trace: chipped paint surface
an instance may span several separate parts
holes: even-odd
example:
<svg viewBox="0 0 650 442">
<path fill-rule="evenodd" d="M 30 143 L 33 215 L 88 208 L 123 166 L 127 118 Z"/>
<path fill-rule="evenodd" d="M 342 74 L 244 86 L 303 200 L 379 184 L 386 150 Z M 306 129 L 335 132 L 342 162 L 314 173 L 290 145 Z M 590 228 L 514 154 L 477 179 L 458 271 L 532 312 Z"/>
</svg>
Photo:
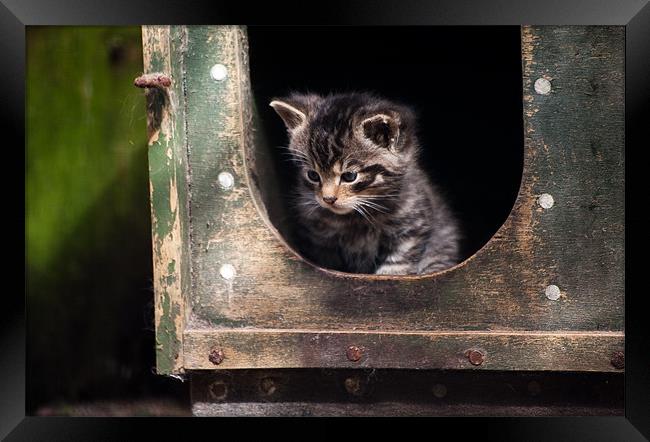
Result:
<svg viewBox="0 0 650 442">
<path fill-rule="evenodd" d="M 565 153 L 545 140 L 554 133 L 541 128 L 537 119 L 541 108 L 551 118 L 554 103 L 544 105 L 534 95 L 532 83 L 541 76 L 552 78 L 558 85 L 546 99 L 563 94 L 561 82 L 553 71 L 557 66 L 539 62 L 540 52 L 546 50 L 538 28 L 524 27 L 522 31 L 522 56 L 525 132 L 524 170 L 518 196 L 510 216 L 490 241 L 468 260 L 449 270 L 432 276 L 379 276 L 351 275 L 314 268 L 291 251 L 268 220 L 253 176 L 263 164 L 258 162 L 265 147 L 252 142 L 250 94 L 245 36 L 239 27 L 191 29 L 190 50 L 197 54 L 193 77 L 188 79 L 189 124 L 200 136 L 192 145 L 193 194 L 192 209 L 194 231 L 192 257 L 196 272 L 192 321 L 212 323 L 215 327 L 226 326 L 225 318 L 250 327 L 328 327 L 364 329 L 467 330 L 550 329 L 590 329 L 595 319 L 606 329 L 617 329 L 621 323 L 619 314 L 610 314 L 604 303 L 590 312 L 581 311 L 577 304 L 563 306 L 564 311 L 538 303 L 539 290 L 560 277 L 567 277 L 555 259 L 574 232 L 566 228 L 576 220 L 556 220 L 562 231 L 553 238 L 546 237 L 553 228 L 549 217 L 561 211 L 546 214 L 537 204 L 537 196 L 546 191 L 562 196 L 552 188 L 555 177 L 547 164 Z M 224 64 L 231 75 L 221 83 L 202 76 L 216 62 Z M 234 174 L 236 184 L 230 192 L 218 188 L 218 173 L 225 168 Z M 228 283 L 218 276 L 218 269 L 225 261 L 237 267 L 237 277 Z M 560 52 L 565 64 L 573 61 Z M 354 290 L 367 282 L 367 290 Z M 212 123 L 206 128 L 205 117 Z M 583 161 L 581 167 L 592 167 Z"/>
<path fill-rule="evenodd" d="M 177 86 L 170 101 L 170 126 L 163 121 L 150 149 L 156 283 L 158 358 L 159 371 L 181 371 L 184 358 L 188 368 L 203 368 L 202 350 L 232 335 L 225 364 L 240 367 L 263 367 L 273 363 L 296 367 L 315 363 L 333 366 L 347 363 L 325 359 L 315 346 L 310 353 L 307 341 L 327 343 L 339 331 L 378 335 L 389 348 L 386 355 L 395 355 L 399 349 L 427 345 L 421 337 L 450 333 L 513 334 L 515 341 L 536 346 L 525 333 L 584 333 L 579 339 L 595 337 L 619 345 L 622 339 L 623 319 L 622 97 L 622 32 L 604 27 L 570 28 L 522 27 L 522 54 L 524 137 L 525 145 L 523 174 L 518 196 L 510 216 L 491 240 L 468 260 L 447 271 L 427 276 L 378 276 L 348 275 L 315 268 L 291 251 L 268 220 L 255 175 L 264 172 L 264 147 L 253 134 L 254 123 L 245 28 L 234 26 L 173 27 L 171 31 L 187 35 L 170 41 L 172 58 L 185 54 L 185 63 L 171 63 L 172 70 L 183 64 L 183 90 Z M 564 343 L 543 358 L 505 362 L 499 367 L 519 370 L 527 364 L 553 370 L 553 355 L 562 355 L 566 367 L 590 368 L 564 352 Z M 268 338 L 285 332 L 296 332 L 289 347 L 294 351 L 282 361 L 260 350 Z M 533 84 L 538 77 L 554 81 L 549 95 L 535 94 Z M 552 302 L 544 296 L 544 287 L 556 283 L 566 295 Z M 542 192 L 557 197 L 553 210 L 544 210 L 536 202 Z M 216 82 L 208 72 L 217 63 L 226 66 L 228 76 Z M 225 189 L 219 185 L 219 174 L 225 170 L 234 177 L 233 187 Z M 448 358 L 437 361 L 411 361 L 414 366 L 447 366 Z M 225 263 L 237 270 L 227 279 L 219 275 Z M 198 332 L 203 335 L 198 346 L 182 340 Z M 504 337 L 500 358 L 515 351 Z M 183 150 L 184 129 L 179 120 L 185 118 L 189 152 Z M 243 340 L 231 329 L 256 330 Z M 544 335 L 553 346 L 564 338 Z M 486 364 L 496 363 L 491 349 Z M 599 334 L 615 333 L 613 340 Z M 399 362 L 384 360 L 385 367 Z"/>
<path fill-rule="evenodd" d="M 187 173 L 183 166 L 184 146 L 185 141 L 182 135 L 183 115 L 179 115 L 178 97 L 182 97 L 181 81 L 177 80 L 183 77 L 178 66 L 172 66 L 172 57 L 177 56 L 172 39 L 172 29 L 167 26 L 143 26 L 144 67 L 146 72 L 161 72 L 171 77 L 172 83 L 168 89 L 147 89 L 151 210 L 152 216 L 152 236 L 154 277 L 157 371 L 162 374 L 177 374 L 183 372 L 182 335 L 185 322 L 183 291 L 189 285 L 187 268 L 188 264 L 186 248 L 188 244 L 186 223 L 188 222 L 187 212 L 184 208 L 187 195 L 186 185 Z"/>
</svg>

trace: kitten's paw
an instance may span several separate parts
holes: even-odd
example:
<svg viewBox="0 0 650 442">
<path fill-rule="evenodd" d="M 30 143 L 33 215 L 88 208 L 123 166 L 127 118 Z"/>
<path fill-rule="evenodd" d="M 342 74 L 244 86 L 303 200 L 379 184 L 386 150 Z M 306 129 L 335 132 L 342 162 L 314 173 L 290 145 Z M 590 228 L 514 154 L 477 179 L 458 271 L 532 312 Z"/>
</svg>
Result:
<svg viewBox="0 0 650 442">
<path fill-rule="evenodd" d="M 383 264 L 376 270 L 375 274 L 382 275 L 405 275 L 411 273 L 411 269 L 409 264 Z"/>
</svg>

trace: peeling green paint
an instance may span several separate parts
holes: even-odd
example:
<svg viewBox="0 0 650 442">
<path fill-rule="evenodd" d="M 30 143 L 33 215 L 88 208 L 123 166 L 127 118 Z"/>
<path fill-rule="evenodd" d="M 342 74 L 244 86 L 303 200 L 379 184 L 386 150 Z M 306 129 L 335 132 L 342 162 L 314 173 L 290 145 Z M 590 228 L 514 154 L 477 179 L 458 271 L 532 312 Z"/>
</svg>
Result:
<svg viewBox="0 0 650 442">
<path fill-rule="evenodd" d="M 189 239 L 187 204 L 187 172 L 184 159 L 186 152 L 184 128 L 182 77 L 182 67 L 179 61 L 182 57 L 182 37 L 182 27 L 144 26 L 143 31 L 143 48 L 145 73 L 159 72 L 172 78 L 172 85 L 164 91 L 152 90 L 146 92 L 149 130 L 149 164 L 152 228 L 152 239 L 154 263 L 156 314 L 156 346 L 157 372 L 161 374 L 175 374 L 183 372 L 182 334 L 185 321 L 184 298 L 188 291 L 190 274 L 188 257 Z M 154 114 L 162 118 L 153 118 Z"/>
</svg>

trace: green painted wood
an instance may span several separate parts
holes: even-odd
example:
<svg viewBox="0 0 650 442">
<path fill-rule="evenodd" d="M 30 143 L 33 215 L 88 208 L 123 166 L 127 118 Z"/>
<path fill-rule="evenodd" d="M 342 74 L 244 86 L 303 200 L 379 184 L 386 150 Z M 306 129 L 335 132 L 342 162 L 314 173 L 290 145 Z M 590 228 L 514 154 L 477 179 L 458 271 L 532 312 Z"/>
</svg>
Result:
<svg viewBox="0 0 650 442">
<path fill-rule="evenodd" d="M 265 178 L 269 148 L 255 130 L 252 107 L 245 28 L 234 26 L 175 27 L 174 31 L 186 36 L 172 64 L 183 67 L 189 186 L 189 215 L 181 218 L 190 224 L 191 285 L 183 292 L 188 305 L 187 324 L 180 324 L 187 337 L 206 332 L 205 343 L 212 343 L 238 329 L 262 331 L 257 337 L 229 340 L 232 367 L 261 366 L 273 360 L 274 345 L 263 346 L 271 331 L 280 330 L 297 334 L 284 351 L 301 353 L 307 336 L 333 336 L 338 332 L 380 332 L 393 337 L 408 331 L 419 335 L 484 331 L 487 345 L 495 343 L 495 360 L 511 361 L 502 367 L 516 371 L 530 366 L 549 369 L 609 370 L 607 363 L 580 364 L 580 351 L 559 361 L 532 354 L 533 362 L 519 358 L 518 347 L 498 342 L 503 333 L 524 337 L 517 345 L 534 345 L 524 333 L 578 333 L 598 360 L 607 361 L 614 341 L 603 339 L 614 334 L 616 347 L 622 345 L 624 295 L 623 274 L 623 161 L 623 65 L 624 31 L 622 27 L 523 27 L 522 38 L 525 136 L 524 169 L 519 195 L 510 216 L 489 243 L 468 260 L 447 271 L 431 276 L 398 277 L 343 274 L 316 268 L 292 252 L 268 220 L 259 188 L 272 182 Z M 183 346 L 186 367 L 205 368 L 205 348 L 186 342 Z M 382 357 L 380 366 L 402 366 L 397 354 L 403 343 L 395 337 L 395 351 Z M 552 82 L 549 95 L 536 94 L 533 83 L 542 75 Z M 546 192 L 554 196 L 555 205 L 547 210 L 541 207 L 537 198 Z M 232 173 L 234 186 L 226 189 L 219 184 L 219 173 Z M 544 289 L 553 283 L 560 288 L 559 300 L 547 299 Z M 227 76 L 214 80 L 209 73 L 215 64 L 224 65 Z M 324 366 L 338 366 L 336 360 L 325 356 L 317 361 Z M 285 366 L 306 366 L 299 357 Z M 424 366 L 444 365 L 442 356 Z M 451 345 L 449 359 L 457 356 Z M 367 333 L 370 346 L 374 334 Z M 419 366 L 416 359 L 406 365 Z"/>
<path fill-rule="evenodd" d="M 306 367 L 427 369 L 482 370 L 606 371 L 621 372 L 612 363 L 612 355 L 624 351 L 624 337 L 622 332 L 500 332 L 411 332 L 327 331 L 321 332 L 306 330 L 227 330 L 190 330 L 184 336 L 186 369 L 197 370 L 247 368 L 287 368 Z M 217 366 L 209 358 L 214 350 L 220 351 L 223 360 Z M 350 359 L 348 352 L 349 347 L 357 349 L 358 360 Z M 471 351 L 481 353 L 470 358 Z"/>
<path fill-rule="evenodd" d="M 143 26 L 144 74 L 161 73 L 171 78 L 171 86 L 167 88 L 151 88 L 146 90 L 149 146 L 149 169 L 151 204 L 154 278 L 157 372 L 163 374 L 171 374 L 183 372 L 182 335 L 186 321 L 185 297 L 189 294 L 190 283 L 188 185 L 187 151 L 186 147 L 183 79 L 184 75 L 182 55 L 184 40 L 184 29 L 166 26 Z"/>
<path fill-rule="evenodd" d="M 622 111 L 623 101 L 622 28 L 582 28 L 554 31 L 550 28 L 528 28 L 524 33 L 538 35 L 535 45 L 525 47 L 527 57 L 534 57 L 534 66 L 525 62 L 526 75 L 524 80 L 527 129 L 524 175 L 520 192 L 511 216 L 484 249 L 454 269 L 432 277 L 365 277 L 318 270 L 297 258 L 281 241 L 256 209 L 257 188 L 247 189 L 243 151 L 251 158 L 257 150 L 270 147 L 244 144 L 249 127 L 240 124 L 236 114 L 249 105 L 242 101 L 246 89 L 244 36 L 234 37 L 224 30 L 203 28 L 190 31 L 189 52 L 194 68 L 188 68 L 188 125 L 191 135 L 193 240 L 192 255 L 196 271 L 193 316 L 197 324 L 224 327 L 395 330 L 622 330 L 623 322 L 622 250 Z M 531 86 L 539 71 L 553 71 L 555 88 L 550 97 L 537 98 Z M 224 83 L 213 82 L 205 74 L 216 61 L 225 62 L 232 73 Z M 219 171 L 228 169 L 237 175 L 234 191 L 223 191 L 216 184 Z M 536 202 L 541 193 L 555 194 L 556 205 L 547 211 Z M 238 276 L 227 281 L 218 274 L 222 264 L 233 264 Z M 549 284 L 559 285 L 562 297 L 557 301 L 548 300 L 544 293 Z M 598 78 L 599 89 L 583 89 L 589 78 Z M 599 145 L 600 155 L 593 155 L 593 145 Z"/>
</svg>

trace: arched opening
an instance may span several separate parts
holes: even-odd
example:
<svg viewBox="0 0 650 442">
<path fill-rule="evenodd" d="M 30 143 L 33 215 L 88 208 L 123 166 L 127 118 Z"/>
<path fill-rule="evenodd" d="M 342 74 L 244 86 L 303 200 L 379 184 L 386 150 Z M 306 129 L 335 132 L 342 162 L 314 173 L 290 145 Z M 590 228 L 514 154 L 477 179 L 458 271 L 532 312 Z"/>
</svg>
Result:
<svg viewBox="0 0 650 442">
<path fill-rule="evenodd" d="M 251 81 L 256 117 L 256 182 L 271 222 L 294 249 L 300 251 L 290 219 L 290 196 L 296 173 L 289 162 L 283 160 L 281 146 L 287 146 L 287 133 L 284 125 L 269 104 L 272 98 L 286 95 L 292 91 L 309 91 L 321 94 L 365 90 L 408 104 L 416 110 L 419 124 L 418 136 L 422 146 L 421 163 L 443 194 L 459 220 L 462 233 L 462 260 L 467 259 L 486 244 L 508 217 L 518 193 L 523 169 L 523 133 L 520 31 L 518 26 L 506 27 L 252 27 L 248 28 Z"/>
</svg>

